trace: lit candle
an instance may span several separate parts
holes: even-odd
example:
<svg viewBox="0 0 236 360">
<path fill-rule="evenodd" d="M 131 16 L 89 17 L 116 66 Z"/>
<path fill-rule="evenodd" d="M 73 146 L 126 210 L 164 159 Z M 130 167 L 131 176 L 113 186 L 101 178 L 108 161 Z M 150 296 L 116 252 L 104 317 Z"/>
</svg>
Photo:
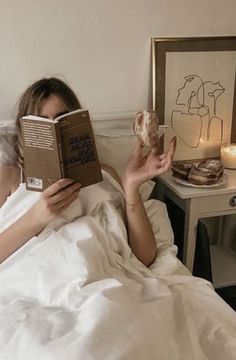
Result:
<svg viewBox="0 0 236 360">
<path fill-rule="evenodd" d="M 222 145 L 221 148 L 221 160 L 225 168 L 234 169 L 236 169 L 236 144 L 229 144 L 225 145 Z"/>
</svg>

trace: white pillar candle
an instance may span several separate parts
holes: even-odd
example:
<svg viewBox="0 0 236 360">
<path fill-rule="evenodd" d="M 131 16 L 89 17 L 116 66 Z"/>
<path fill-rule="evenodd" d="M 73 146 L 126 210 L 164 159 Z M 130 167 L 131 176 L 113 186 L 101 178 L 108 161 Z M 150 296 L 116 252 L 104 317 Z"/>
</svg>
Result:
<svg viewBox="0 0 236 360">
<path fill-rule="evenodd" d="M 222 145 L 221 148 L 221 160 L 225 168 L 234 169 L 236 169 L 236 144 L 229 144 L 225 145 Z"/>
</svg>

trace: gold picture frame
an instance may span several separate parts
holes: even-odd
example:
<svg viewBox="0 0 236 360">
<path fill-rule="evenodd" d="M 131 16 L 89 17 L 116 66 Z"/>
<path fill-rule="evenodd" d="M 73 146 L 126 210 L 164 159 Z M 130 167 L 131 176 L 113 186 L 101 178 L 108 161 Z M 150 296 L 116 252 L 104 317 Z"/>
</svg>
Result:
<svg viewBox="0 0 236 360">
<path fill-rule="evenodd" d="M 223 36 L 221 37 L 158 37 L 152 38 L 152 93 L 153 109 L 157 111 L 161 124 L 171 127 L 166 133 L 162 145 L 164 149 L 173 135 L 177 135 L 177 159 L 193 159 L 218 157 L 221 143 L 236 142 L 236 36 Z"/>
</svg>

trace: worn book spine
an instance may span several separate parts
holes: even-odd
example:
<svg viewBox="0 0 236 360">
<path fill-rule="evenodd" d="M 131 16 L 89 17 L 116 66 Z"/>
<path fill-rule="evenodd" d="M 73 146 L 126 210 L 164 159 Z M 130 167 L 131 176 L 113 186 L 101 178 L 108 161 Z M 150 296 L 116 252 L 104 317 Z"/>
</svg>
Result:
<svg viewBox="0 0 236 360">
<path fill-rule="evenodd" d="M 60 163 L 61 174 L 61 178 L 64 178 L 65 176 L 64 160 L 63 155 L 63 144 L 62 137 L 60 129 L 59 123 L 55 123 L 55 131 L 57 146 L 58 155 Z"/>
</svg>

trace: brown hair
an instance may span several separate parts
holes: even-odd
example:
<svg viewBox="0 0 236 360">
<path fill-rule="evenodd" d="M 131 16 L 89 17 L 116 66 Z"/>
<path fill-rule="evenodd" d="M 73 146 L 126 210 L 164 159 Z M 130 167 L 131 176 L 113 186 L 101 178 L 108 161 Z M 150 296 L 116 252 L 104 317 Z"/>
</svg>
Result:
<svg viewBox="0 0 236 360">
<path fill-rule="evenodd" d="M 18 157 L 18 163 L 23 170 L 24 166 L 24 163 L 22 147 L 22 141 L 19 122 L 20 118 L 27 115 L 39 115 L 40 108 L 43 101 L 47 99 L 52 94 L 59 96 L 63 101 L 68 111 L 72 111 L 81 108 L 80 103 L 72 89 L 64 82 L 57 78 L 51 77 L 53 78 L 44 78 L 35 82 L 27 88 L 21 96 L 18 102 L 18 110 L 16 116 L 16 122 L 18 141 L 16 148 L 16 150 Z"/>
</svg>

